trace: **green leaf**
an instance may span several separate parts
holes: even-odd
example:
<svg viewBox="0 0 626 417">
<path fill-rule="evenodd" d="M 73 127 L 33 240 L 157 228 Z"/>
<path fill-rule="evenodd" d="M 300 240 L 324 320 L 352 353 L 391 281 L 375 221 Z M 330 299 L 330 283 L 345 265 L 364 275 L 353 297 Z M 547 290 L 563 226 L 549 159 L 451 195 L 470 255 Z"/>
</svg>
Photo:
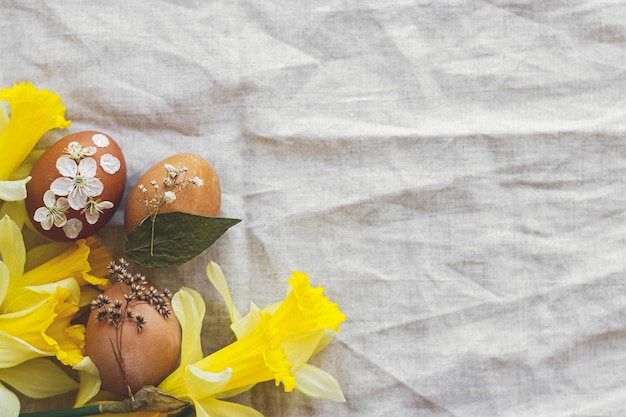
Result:
<svg viewBox="0 0 626 417">
<path fill-rule="evenodd" d="M 126 255 L 137 264 L 152 268 L 160 268 L 173 267 L 185 263 L 198 255 L 211 245 L 230 228 L 242 220 L 237 219 L 214 217 L 208 217 L 179 212 L 158 214 L 154 219 L 149 216 L 140 223 L 128 234 L 125 244 Z"/>
</svg>

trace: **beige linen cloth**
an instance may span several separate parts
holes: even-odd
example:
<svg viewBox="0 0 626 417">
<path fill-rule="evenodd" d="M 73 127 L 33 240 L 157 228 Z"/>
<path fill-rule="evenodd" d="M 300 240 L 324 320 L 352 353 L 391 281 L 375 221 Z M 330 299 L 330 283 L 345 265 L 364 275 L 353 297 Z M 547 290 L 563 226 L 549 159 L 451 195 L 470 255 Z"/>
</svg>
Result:
<svg viewBox="0 0 626 417">
<path fill-rule="evenodd" d="M 230 341 L 228 312 L 206 279 L 205 266 L 212 259 L 224 269 L 236 304 L 245 313 L 251 300 L 262 306 L 283 298 L 291 271 L 304 270 L 349 317 L 331 345 L 312 361 L 335 376 L 344 389 L 347 403 L 322 402 L 263 383 L 234 400 L 254 407 L 269 417 L 562 416 L 618 416 L 626 410 L 626 286 L 624 244 L 626 240 L 626 101 L 626 1 L 338 1 L 112 1 L 104 2 L 3 0 L 0 9 L 0 83 L 3 87 L 24 80 L 60 93 L 73 124 L 69 131 L 104 130 L 119 141 L 128 161 L 128 190 L 146 169 L 172 153 L 195 152 L 212 162 L 222 182 L 222 216 L 243 219 L 213 246 L 183 267 L 151 273 L 153 279 L 174 289 L 184 285 L 199 290 L 208 302 L 203 337 L 206 354 Z M 101 233 L 115 256 L 123 255 L 123 217 L 120 211 Z M 45 401 L 23 400 L 24 411 L 72 405 L 72 395 Z"/>
</svg>

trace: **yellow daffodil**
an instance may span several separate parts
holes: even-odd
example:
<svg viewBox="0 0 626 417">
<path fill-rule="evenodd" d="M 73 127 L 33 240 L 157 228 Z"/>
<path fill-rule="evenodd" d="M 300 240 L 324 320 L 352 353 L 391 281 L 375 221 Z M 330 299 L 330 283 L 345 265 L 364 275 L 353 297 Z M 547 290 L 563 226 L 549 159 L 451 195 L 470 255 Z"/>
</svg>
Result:
<svg viewBox="0 0 626 417">
<path fill-rule="evenodd" d="M 296 389 L 309 396 L 338 401 L 345 401 L 341 388 L 335 379 L 323 370 L 306 363 L 310 357 L 325 347 L 346 317 L 339 309 L 337 305 L 324 296 L 322 287 L 311 287 L 308 276 L 301 272 L 294 272 L 289 280 L 292 290 L 284 300 L 261 309 L 252 304 L 249 313 L 243 317 L 233 304 L 227 284 L 220 267 L 212 261 L 207 268 L 208 277 L 228 305 L 236 341 L 204 358 L 201 345 L 201 329 L 206 307 L 202 296 L 195 290 L 183 288 L 173 296 L 172 305 L 182 329 L 181 357 L 179 367 L 158 386 L 159 390 L 191 402 L 198 417 L 226 416 L 233 417 L 263 417 L 261 413 L 247 406 L 223 400 L 250 389 L 257 383 L 273 380 L 277 386 L 282 384 L 286 392 Z M 76 369 L 80 370 L 81 386 L 76 406 L 82 405 L 98 392 L 100 385 L 98 371 L 87 356 Z M 159 414 L 145 413 L 155 417 Z"/>
<path fill-rule="evenodd" d="M 243 318 L 234 306 L 222 272 L 217 264 L 211 263 L 207 269 L 208 276 L 228 305 L 237 341 L 202 359 L 200 333 L 205 306 L 201 296 L 195 291 L 183 288 L 174 297 L 172 304 L 183 329 L 183 341 L 180 367 L 159 385 L 159 389 L 194 403 L 198 416 L 224 415 L 235 416 L 261 416 L 258 412 L 245 406 L 221 400 L 245 391 L 257 383 L 272 380 L 278 385 L 282 383 L 286 392 L 295 388 L 308 395 L 345 402 L 340 386 L 333 377 L 320 369 L 306 363 L 308 359 L 328 342 L 327 331 L 337 332 L 345 317 L 336 304 L 332 303 L 324 296 L 322 287 L 312 288 L 305 273 L 295 272 L 289 281 L 293 289 L 285 300 L 261 310 L 253 304 L 249 314 Z"/>
<path fill-rule="evenodd" d="M 5 88 L 0 91 L 0 100 L 6 101 L 11 111 L 11 115 L 0 135 L 0 155 L 2 155 L 2 162 L 0 166 L 0 181 L 10 180 L 13 173 L 27 157 L 44 133 L 54 128 L 66 128 L 72 123 L 65 119 L 65 108 L 60 98 L 56 93 L 45 90 L 39 90 L 30 83 L 23 82 L 10 88 Z"/>
<path fill-rule="evenodd" d="M 307 363 L 311 356 L 319 352 L 330 343 L 335 333 L 340 331 L 339 326 L 346 318 L 337 305 L 331 302 L 323 295 L 324 289 L 320 287 L 311 287 L 307 274 L 295 271 L 289 280 L 292 289 L 284 301 L 259 309 L 253 302 L 249 313 L 243 318 L 233 303 L 221 267 L 212 261 L 207 268 L 208 277 L 225 301 L 230 313 L 232 323 L 231 328 L 239 340 L 256 327 L 260 313 L 273 312 L 272 325 L 279 330 L 281 346 L 287 354 L 287 360 L 293 365 L 292 374 L 296 380 L 295 389 L 309 396 L 341 402 L 345 401 L 341 388 L 334 377 L 321 369 Z"/>
<path fill-rule="evenodd" d="M 106 287 L 105 281 L 92 275 L 89 262 L 90 248 L 85 240 L 69 246 L 48 246 L 40 250 L 33 249 L 29 254 L 29 258 L 43 260 L 47 258 L 44 254 L 66 249 L 35 267 L 25 272 L 26 251 L 20 229 L 9 217 L 5 216 L 0 221 L 0 313 L 0 368 L 12 367 L 32 358 L 47 356 L 55 356 L 65 365 L 74 365 L 82 360 L 84 343 L 84 325 L 71 325 L 70 321 L 78 310 L 81 299 L 80 285 L 90 283 Z M 107 259 L 97 239 L 91 241 L 95 248 L 93 258 L 101 262 Z"/>
</svg>

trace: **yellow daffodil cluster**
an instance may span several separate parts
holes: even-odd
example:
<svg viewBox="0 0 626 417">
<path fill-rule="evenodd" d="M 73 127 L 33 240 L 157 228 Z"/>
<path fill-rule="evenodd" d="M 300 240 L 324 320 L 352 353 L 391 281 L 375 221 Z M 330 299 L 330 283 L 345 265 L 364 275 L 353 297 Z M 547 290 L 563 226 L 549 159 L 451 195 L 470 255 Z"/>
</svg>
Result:
<svg viewBox="0 0 626 417">
<path fill-rule="evenodd" d="M 28 225 L 21 200 L 25 198 L 30 169 L 41 153 L 33 149 L 44 133 L 52 129 L 68 127 L 70 123 L 64 116 L 65 108 L 55 93 L 37 89 L 31 84 L 22 83 L 0 91 L 0 99 L 9 103 L 11 118 L 0 105 L 0 416 L 18 417 L 21 405 L 15 391 L 33 398 L 44 398 L 78 390 L 75 407 L 83 406 L 100 392 L 101 382 L 97 368 L 89 358 L 84 356 L 85 327 L 73 321 L 79 311 L 109 285 L 107 266 L 113 259 L 97 236 L 72 243 L 46 243 L 27 248 L 22 230 Z M 273 381 L 288 391 L 297 390 L 309 396 L 345 402 L 341 387 L 330 374 L 308 363 L 309 359 L 327 345 L 346 318 L 337 305 L 324 296 L 322 287 L 312 287 L 306 273 L 294 272 L 289 280 L 291 290 L 284 300 L 263 308 L 251 303 L 250 311 L 244 317 L 234 306 L 226 280 L 219 266 L 212 262 L 207 267 L 208 278 L 226 303 L 236 341 L 207 356 L 202 353 L 201 329 L 206 307 L 202 296 L 194 289 L 182 288 L 173 296 L 172 305 L 182 329 L 180 366 L 157 387 L 160 391 L 192 403 L 197 416 L 262 417 L 261 413 L 249 407 L 224 400 L 250 389 L 257 383 Z M 81 376 L 78 384 L 58 364 L 73 368 Z"/>
<path fill-rule="evenodd" d="M 42 151 L 32 151 L 43 134 L 54 128 L 66 128 L 70 123 L 64 116 L 65 109 L 58 95 L 46 90 L 39 90 L 30 83 L 22 83 L 0 90 L 0 100 L 6 101 L 11 111 L 10 119 L 4 106 L 0 106 L 0 406 L 3 416 L 17 416 L 21 408 L 18 398 L 7 385 L 31 398 L 44 398 L 75 390 L 80 386 L 49 358 L 54 358 L 62 365 L 79 366 L 83 360 L 85 326 L 71 323 L 79 309 L 86 304 L 92 293 L 108 286 L 106 267 L 111 257 L 98 238 L 94 237 L 74 243 L 44 243 L 31 248 L 26 247 L 22 231 L 25 219 L 21 202 L 26 196 L 26 184 L 30 179 L 28 174 L 34 162 Z"/>
<path fill-rule="evenodd" d="M 204 313 L 204 304 L 199 294 L 193 290 L 184 288 L 175 295 L 172 303 L 183 329 L 183 342 L 181 363 L 178 369 L 159 385 L 159 389 L 194 403 L 198 417 L 205 417 L 217 415 L 240 416 L 256 416 L 261 414 L 245 406 L 221 400 L 233 396 L 249 389 L 257 383 L 274 380 L 276 385 L 282 384 L 285 391 L 298 390 L 310 396 L 345 402 L 341 388 L 331 375 L 307 362 L 313 355 L 326 346 L 345 318 L 337 305 L 324 296 L 322 287 L 311 287 L 308 276 L 301 272 L 294 272 L 289 280 L 292 289 L 284 300 L 261 309 L 252 302 L 249 313 L 243 318 L 233 303 L 222 270 L 213 261 L 207 268 L 207 275 L 227 304 L 232 322 L 231 328 L 237 338 L 235 342 L 203 358 L 200 343 L 200 330 Z"/>
<path fill-rule="evenodd" d="M 0 318 L 0 380 L 28 396 L 35 398 L 43 398 L 75 390 L 79 386 L 60 367 L 43 358 L 54 357 L 63 365 L 74 366 L 83 362 L 85 328 L 81 324 L 72 324 L 72 320 L 81 307 L 87 304 L 89 290 L 85 287 L 88 283 L 105 289 L 109 284 L 108 279 L 98 277 L 112 257 L 95 237 L 73 243 L 55 243 L 40 245 L 27 252 L 20 228 L 6 214 L 0 221 Z M 6 415 L 18 415 L 20 408 L 19 401 L 13 392 L 0 383 L 0 403 L 10 410 Z"/>
<path fill-rule="evenodd" d="M 232 322 L 231 328 L 238 340 L 207 356 L 203 355 L 201 343 L 201 329 L 206 306 L 201 295 L 193 289 L 183 288 L 175 294 L 172 300 L 172 306 L 182 327 L 182 347 L 180 366 L 158 386 L 158 390 L 193 403 L 197 417 L 225 416 L 234 417 L 263 417 L 258 411 L 247 406 L 223 400 L 248 390 L 258 383 L 273 380 L 277 386 L 282 384 L 285 391 L 297 390 L 309 396 L 341 402 L 345 401 L 341 387 L 333 376 L 319 368 L 307 363 L 312 356 L 328 345 L 346 317 L 335 303 L 329 301 L 322 287 L 312 287 L 307 275 L 302 272 L 294 272 L 289 280 L 291 290 L 284 300 L 261 309 L 253 303 L 248 314 L 243 317 L 234 305 L 222 269 L 212 261 L 207 268 L 208 278 L 227 304 Z M 100 389 L 96 370 L 91 363 L 83 372 L 89 382 L 83 385 L 83 391 L 95 394 Z"/>
</svg>

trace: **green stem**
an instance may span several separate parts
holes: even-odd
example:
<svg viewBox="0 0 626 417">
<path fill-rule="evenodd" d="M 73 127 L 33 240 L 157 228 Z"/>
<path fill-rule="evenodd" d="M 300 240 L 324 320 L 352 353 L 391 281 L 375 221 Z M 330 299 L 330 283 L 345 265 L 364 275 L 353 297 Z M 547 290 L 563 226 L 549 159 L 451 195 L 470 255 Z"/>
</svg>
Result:
<svg viewBox="0 0 626 417">
<path fill-rule="evenodd" d="M 27 413 L 20 413 L 18 417 L 82 417 L 94 415 L 98 415 L 102 414 L 102 409 L 100 405 L 92 405 L 94 406 L 89 406 L 71 409 L 59 410 L 46 411 Z"/>
</svg>

